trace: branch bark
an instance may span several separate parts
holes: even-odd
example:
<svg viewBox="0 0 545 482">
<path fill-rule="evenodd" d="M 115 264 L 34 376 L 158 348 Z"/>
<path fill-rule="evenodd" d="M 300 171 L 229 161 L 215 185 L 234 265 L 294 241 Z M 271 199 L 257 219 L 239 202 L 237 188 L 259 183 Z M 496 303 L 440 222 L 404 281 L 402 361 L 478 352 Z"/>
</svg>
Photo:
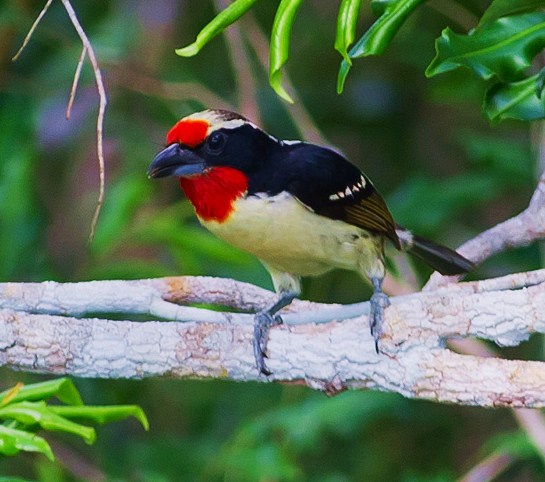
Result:
<svg viewBox="0 0 545 482">
<path fill-rule="evenodd" d="M 253 310 L 268 303 L 273 294 L 254 286 L 225 279 L 185 277 L 130 281 L 99 281 L 80 283 L 0 283 L 0 363 L 17 369 L 89 377 L 114 378 L 139 378 L 153 376 L 185 378 L 221 378 L 299 383 L 333 394 L 348 388 L 371 388 L 397 392 L 409 397 L 469 405 L 527 407 L 545 407 L 545 363 L 462 355 L 445 349 L 445 339 L 452 337 L 480 337 L 504 345 L 516 345 L 536 332 L 545 332 L 545 269 L 489 280 L 451 285 L 433 291 L 395 297 L 387 310 L 380 354 L 376 354 L 368 326 L 365 303 L 349 306 L 323 305 L 297 301 L 284 316 L 285 324 L 270 331 L 268 364 L 274 374 L 268 378 L 257 375 L 252 352 L 252 314 L 227 313 L 182 306 L 175 303 L 206 302 Z M 112 312 L 193 321 L 116 321 L 105 318 L 75 318 L 79 316 Z M 358 309 L 361 316 L 337 321 L 342 313 L 352 314 Z M 320 319 L 321 323 L 305 322 L 305 317 L 312 320 Z"/>
</svg>

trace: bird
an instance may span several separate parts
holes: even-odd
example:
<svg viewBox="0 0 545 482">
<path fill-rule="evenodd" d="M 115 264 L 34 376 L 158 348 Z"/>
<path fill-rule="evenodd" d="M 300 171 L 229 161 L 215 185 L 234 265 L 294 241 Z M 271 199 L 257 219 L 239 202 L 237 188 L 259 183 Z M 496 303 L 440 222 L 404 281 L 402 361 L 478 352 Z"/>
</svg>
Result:
<svg viewBox="0 0 545 482">
<path fill-rule="evenodd" d="M 373 293 L 370 299 L 369 325 L 378 354 L 385 309 L 389 306 L 389 297 L 381 290 L 385 272 L 384 243 L 389 242 L 398 250 L 405 251 L 419 258 L 444 275 L 463 274 L 473 269 L 473 263 L 455 251 L 417 235 L 396 224 L 383 198 L 366 175 L 336 150 L 308 142 L 277 139 L 240 114 L 226 110 L 208 109 L 183 117 L 168 131 L 165 148 L 158 153 L 149 166 L 147 173 L 149 178 L 177 177 L 182 190 L 193 206 L 199 222 L 213 234 L 231 244 L 256 256 L 270 274 L 277 297 L 272 304 L 255 313 L 253 350 L 258 372 L 265 375 L 272 374 L 265 362 L 267 341 L 270 328 L 283 322 L 277 312 L 287 306 L 301 293 L 301 277 L 320 275 L 336 268 L 356 271 L 371 283 Z"/>
</svg>

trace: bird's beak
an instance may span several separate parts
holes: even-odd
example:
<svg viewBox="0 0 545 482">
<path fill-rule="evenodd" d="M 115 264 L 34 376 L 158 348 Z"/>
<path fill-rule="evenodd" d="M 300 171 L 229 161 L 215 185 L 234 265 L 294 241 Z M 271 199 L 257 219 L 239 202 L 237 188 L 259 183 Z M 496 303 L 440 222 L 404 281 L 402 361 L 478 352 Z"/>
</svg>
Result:
<svg viewBox="0 0 545 482">
<path fill-rule="evenodd" d="M 170 176 L 184 177 L 198 175 L 204 173 L 205 165 L 203 159 L 191 150 L 181 147 L 178 143 L 174 143 L 158 153 L 148 168 L 147 173 L 149 178 L 158 178 Z"/>
</svg>

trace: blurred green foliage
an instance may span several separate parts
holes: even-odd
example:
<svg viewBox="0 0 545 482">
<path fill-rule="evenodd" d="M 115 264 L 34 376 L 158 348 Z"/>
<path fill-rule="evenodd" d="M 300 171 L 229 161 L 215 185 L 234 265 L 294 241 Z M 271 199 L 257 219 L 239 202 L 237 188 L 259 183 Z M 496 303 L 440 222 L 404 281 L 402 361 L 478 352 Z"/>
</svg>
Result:
<svg viewBox="0 0 545 482">
<path fill-rule="evenodd" d="M 338 3 L 321 0 L 304 1 L 291 31 L 291 52 L 296 61 L 286 66 L 302 104 L 286 105 L 270 90 L 260 31 L 268 38 L 278 2 L 260 2 L 232 28 L 240 28 L 248 67 L 234 60 L 232 46 L 222 35 L 190 60 L 174 55 L 174 48 L 190 43 L 216 12 L 215 3 L 203 0 L 119 0 L 73 1 L 74 7 L 94 46 L 104 73 L 109 99 L 106 121 L 107 192 L 94 243 L 87 242 L 98 186 L 95 135 L 97 99 L 91 70 L 86 63 L 70 122 L 63 114 L 81 46 L 60 2 L 54 2 L 19 61 L 10 60 L 43 5 L 36 0 L 0 2 L 0 277 L 2 281 L 78 280 L 192 274 L 227 276 L 271 288 L 267 273 L 255 259 L 226 245 L 201 229 L 174 182 L 149 182 L 144 172 L 156 152 L 163 146 L 166 130 L 180 117 L 207 106 L 239 109 L 280 138 L 297 138 L 319 130 L 372 178 L 387 199 L 397 222 L 452 247 L 525 208 L 534 186 L 537 129 L 509 119 L 492 129 L 477 109 L 486 87 L 467 69 L 458 69 L 427 80 L 423 73 L 435 55 L 434 42 L 445 26 L 462 33 L 475 26 L 490 2 L 478 0 L 422 4 L 406 19 L 383 56 L 355 61 L 342 96 L 334 92 L 339 56 L 334 49 Z M 63 434 L 47 438 L 58 457 L 54 464 L 36 454 L 0 459 L 0 475 L 44 481 L 103 480 L 167 481 L 178 480 L 453 481 L 486 456 L 499 450 L 513 455 L 516 461 L 497 481 L 539 480 L 545 477 L 542 462 L 529 443 L 518 453 L 506 440 L 524 441 L 510 413 L 410 401 L 396 395 L 367 392 L 344 393 L 331 399 L 301 387 L 246 383 L 157 380 L 78 380 L 83 398 L 93 405 L 139 403 L 150 419 L 150 432 L 128 422 L 100 428 L 96 444 L 90 447 Z M 339 302 L 363 300 L 370 292 L 357 276 L 338 271 L 316 280 L 305 280 L 305 298 Z M 542 264 L 538 245 L 491 258 L 474 276 L 483 277 L 538 268 Z M 542 359 L 542 343 L 535 336 L 527 345 L 508 351 L 509 356 Z M 43 379 L 2 369 L 2 387 Z M 358 25 L 362 31 L 377 20 L 365 2 Z M 427 279 L 426 267 L 414 267 L 420 283 Z M 312 122 L 299 115 L 301 105 L 307 108 Z"/>
</svg>

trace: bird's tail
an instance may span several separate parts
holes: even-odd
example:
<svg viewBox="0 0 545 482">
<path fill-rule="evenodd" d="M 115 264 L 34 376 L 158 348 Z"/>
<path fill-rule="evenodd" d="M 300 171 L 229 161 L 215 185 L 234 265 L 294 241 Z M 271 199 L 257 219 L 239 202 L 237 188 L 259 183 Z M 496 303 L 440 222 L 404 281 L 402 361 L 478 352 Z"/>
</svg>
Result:
<svg viewBox="0 0 545 482">
<path fill-rule="evenodd" d="M 397 227 L 396 232 L 399 238 L 403 250 L 408 252 L 426 263 L 435 270 L 444 275 L 453 275 L 466 273 L 472 270 L 476 265 L 452 249 L 411 233 L 411 232 L 403 228 Z"/>
</svg>

